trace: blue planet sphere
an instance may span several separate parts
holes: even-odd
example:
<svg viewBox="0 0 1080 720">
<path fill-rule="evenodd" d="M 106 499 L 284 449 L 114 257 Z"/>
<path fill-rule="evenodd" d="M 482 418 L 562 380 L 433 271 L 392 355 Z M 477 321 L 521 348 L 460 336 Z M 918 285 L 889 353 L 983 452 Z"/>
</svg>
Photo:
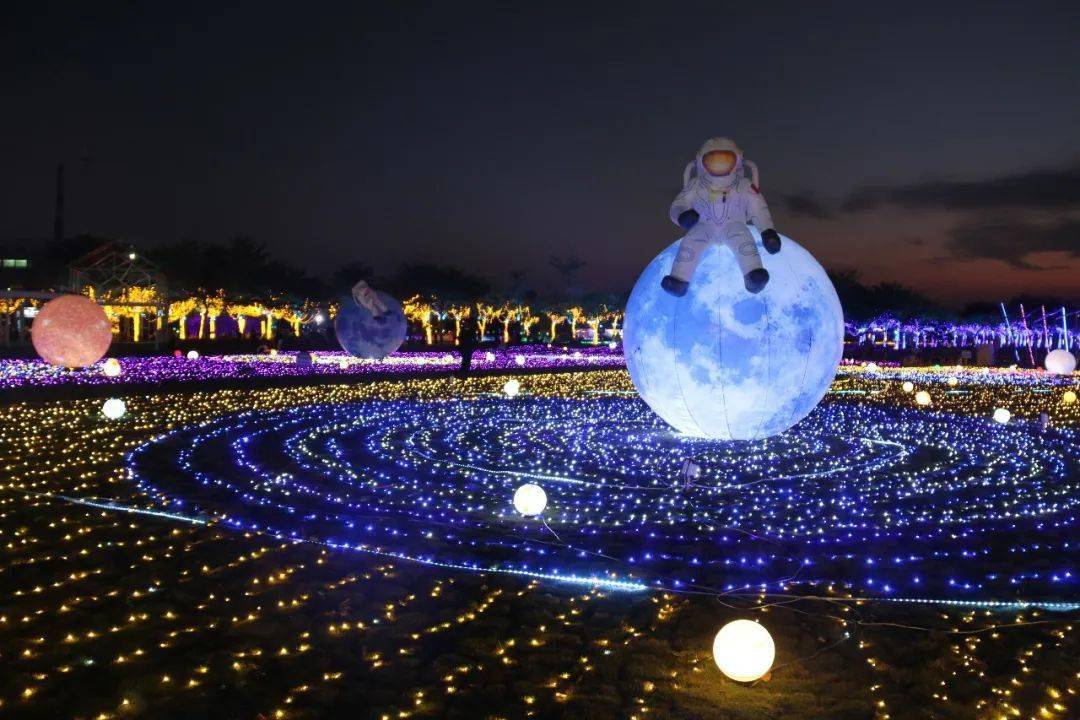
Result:
<svg viewBox="0 0 1080 720">
<path fill-rule="evenodd" d="M 684 297 L 672 297 L 660 287 L 661 279 L 669 273 L 678 249 L 678 241 L 667 248 L 646 267 L 631 292 L 626 311 L 624 345 L 627 366 L 634 385 L 642 399 L 673 428 L 687 435 L 724 440 L 756 440 L 779 434 L 799 422 L 817 406 L 832 382 L 843 351 L 843 313 L 837 294 L 826 273 L 809 252 L 788 237 L 782 237 L 782 250 L 774 256 L 764 253 L 759 232 L 750 225 L 771 280 L 759 295 L 747 292 L 734 254 L 724 246 L 707 249 Z"/>
<path fill-rule="evenodd" d="M 338 313 L 334 324 L 336 336 L 341 347 L 352 356 L 368 359 L 381 359 L 394 352 L 401 346 L 405 339 L 407 330 L 407 323 L 401 305 L 384 292 L 377 292 L 378 295 L 389 311 L 378 319 L 374 318 L 370 311 L 360 305 L 350 296 L 345 296 L 340 300 Z"/>
</svg>

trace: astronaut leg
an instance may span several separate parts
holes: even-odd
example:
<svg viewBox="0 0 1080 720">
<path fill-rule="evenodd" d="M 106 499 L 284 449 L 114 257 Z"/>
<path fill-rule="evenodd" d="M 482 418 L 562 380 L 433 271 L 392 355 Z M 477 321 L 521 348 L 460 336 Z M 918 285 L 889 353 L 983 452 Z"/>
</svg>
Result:
<svg viewBox="0 0 1080 720">
<path fill-rule="evenodd" d="M 670 273 L 662 280 L 661 285 L 664 290 L 677 297 L 685 295 L 689 286 L 689 282 L 712 240 L 705 223 L 698 222 L 680 241 L 679 248 Z"/>
<path fill-rule="evenodd" d="M 734 253 L 744 278 L 744 284 L 748 292 L 755 294 L 763 290 L 769 280 L 769 273 L 762 265 L 762 260 L 753 236 L 746 224 L 738 222 L 727 223 L 723 229 L 723 242 Z"/>
</svg>

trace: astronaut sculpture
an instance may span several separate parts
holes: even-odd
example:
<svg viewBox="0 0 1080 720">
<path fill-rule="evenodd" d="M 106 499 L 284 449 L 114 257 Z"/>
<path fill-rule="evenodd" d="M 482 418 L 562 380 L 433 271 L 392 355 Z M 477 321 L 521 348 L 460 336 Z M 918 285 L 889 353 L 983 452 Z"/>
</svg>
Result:
<svg viewBox="0 0 1080 720">
<path fill-rule="evenodd" d="M 743 276 L 746 290 L 751 293 L 757 293 L 764 289 L 769 280 L 769 273 L 764 267 L 754 238 L 747 226 L 749 222 L 761 231 L 762 244 L 769 254 L 779 253 L 782 240 L 775 229 L 766 202 L 760 191 L 758 170 L 754 163 L 744 159 L 741 151 L 733 141 L 727 138 L 712 138 L 706 141 L 684 172 L 683 189 L 672 203 L 669 214 L 673 222 L 686 231 L 669 274 L 662 279 L 661 286 L 667 292 L 678 297 L 685 296 L 694 273 L 704 253 L 711 245 L 724 244 L 734 253 Z M 750 169 L 751 178 L 745 177 L 744 168 Z"/>
<path fill-rule="evenodd" d="M 389 311 L 385 303 L 380 299 L 376 293 L 365 281 L 361 280 L 354 285 L 351 291 L 352 298 L 358 305 L 368 310 L 376 322 L 382 322 Z"/>
</svg>

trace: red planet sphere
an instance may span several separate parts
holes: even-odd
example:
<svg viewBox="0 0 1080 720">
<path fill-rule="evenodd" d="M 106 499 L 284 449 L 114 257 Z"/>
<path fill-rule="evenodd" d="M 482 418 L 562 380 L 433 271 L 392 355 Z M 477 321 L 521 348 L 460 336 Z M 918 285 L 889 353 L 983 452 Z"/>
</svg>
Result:
<svg viewBox="0 0 1080 720">
<path fill-rule="evenodd" d="M 108 349 L 112 339 L 111 325 L 103 309 L 89 298 L 81 295 L 65 295 L 53 299 L 45 304 L 34 319 L 31 330 L 33 347 L 43 360 L 53 366 L 75 368 L 88 367 L 102 358 Z"/>
</svg>

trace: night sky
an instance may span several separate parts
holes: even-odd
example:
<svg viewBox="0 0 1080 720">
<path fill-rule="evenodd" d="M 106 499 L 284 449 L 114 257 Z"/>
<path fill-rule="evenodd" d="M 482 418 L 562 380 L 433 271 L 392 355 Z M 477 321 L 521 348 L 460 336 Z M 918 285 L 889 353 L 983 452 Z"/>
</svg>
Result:
<svg viewBox="0 0 1080 720">
<path fill-rule="evenodd" d="M 575 254 L 587 262 L 581 278 L 592 289 L 626 291 L 649 259 L 679 235 L 666 216 L 685 164 L 707 136 L 730 135 L 756 163 L 779 230 L 800 240 L 829 268 L 855 267 L 867 281 L 897 280 L 943 300 L 1000 299 L 1020 291 L 1080 295 L 1080 3 L 973 3 L 971 12 L 954 3 L 710 3 L 541 4 L 413 3 L 344 4 L 332 11 L 318 3 L 255 4 L 225 11 L 175 3 L 24 4 L 0 24 L 0 74 L 3 84 L 0 240 L 50 237 L 55 163 L 69 167 L 67 231 L 111 235 L 145 245 L 188 238 L 217 242 L 242 233 L 263 241 L 281 258 L 324 274 L 348 260 L 366 260 L 385 273 L 406 259 L 455 263 L 499 281 L 512 270 L 525 270 L 541 290 L 551 279 L 547 256 Z"/>
</svg>

